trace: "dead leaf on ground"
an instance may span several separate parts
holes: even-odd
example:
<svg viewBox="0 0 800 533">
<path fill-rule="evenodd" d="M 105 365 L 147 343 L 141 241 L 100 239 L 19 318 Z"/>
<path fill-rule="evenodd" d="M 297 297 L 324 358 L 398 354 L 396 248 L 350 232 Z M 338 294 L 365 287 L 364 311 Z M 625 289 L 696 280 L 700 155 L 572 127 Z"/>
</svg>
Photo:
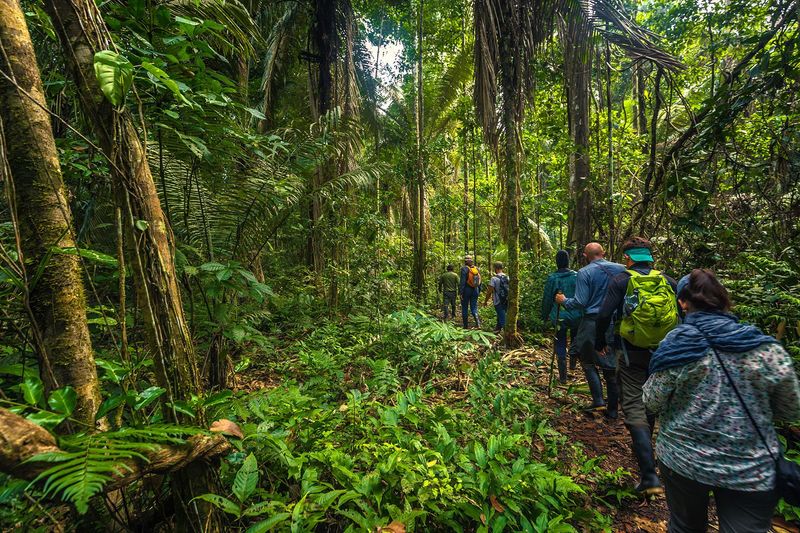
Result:
<svg viewBox="0 0 800 533">
<path fill-rule="evenodd" d="M 504 511 L 504 507 L 502 506 L 494 495 L 490 495 L 490 502 L 493 508 L 499 513 L 503 513 Z"/>
<path fill-rule="evenodd" d="M 391 522 L 388 526 L 382 527 L 378 527 L 377 531 L 380 533 L 386 532 L 391 533 L 406 533 L 406 529 L 404 524 L 396 520 Z"/>
<path fill-rule="evenodd" d="M 212 423 L 210 427 L 210 431 L 236 437 L 241 439 L 245 438 L 243 432 L 237 424 L 227 419 L 221 419 Z"/>
</svg>

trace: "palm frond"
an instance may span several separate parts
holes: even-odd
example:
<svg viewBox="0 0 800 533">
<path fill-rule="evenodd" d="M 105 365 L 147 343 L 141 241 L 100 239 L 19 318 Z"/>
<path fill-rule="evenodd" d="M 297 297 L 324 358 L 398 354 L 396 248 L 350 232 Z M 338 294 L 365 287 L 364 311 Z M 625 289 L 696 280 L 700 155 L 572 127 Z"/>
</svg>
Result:
<svg viewBox="0 0 800 533">
<path fill-rule="evenodd" d="M 450 111 L 461 93 L 467 82 L 473 78 L 472 50 L 468 47 L 464 47 L 450 61 L 437 84 L 436 91 L 433 96 L 434 104 L 425 107 L 429 110 L 425 117 L 426 121 L 426 136 L 431 137 L 437 136 L 444 129 L 453 116 Z"/>
<path fill-rule="evenodd" d="M 247 9 L 237 0 L 168 0 L 165 4 L 174 14 L 190 18 L 197 18 L 214 21 L 225 26 L 225 31 L 231 42 L 219 42 L 218 45 L 222 46 L 230 54 L 243 54 L 249 58 L 254 58 L 257 46 L 263 45 L 263 39 L 260 31 Z"/>
<path fill-rule="evenodd" d="M 275 83 L 275 79 L 286 58 L 289 47 L 291 36 L 297 33 L 296 28 L 299 22 L 302 11 L 300 2 L 287 2 L 283 8 L 283 12 L 279 14 L 267 39 L 263 62 L 263 69 L 261 79 L 262 102 L 261 111 L 270 119 L 274 97 L 273 91 Z M 263 123 L 261 130 L 265 130 L 267 125 Z"/>
<path fill-rule="evenodd" d="M 658 35 L 638 25 L 628 17 L 622 4 L 619 0 L 581 0 L 580 3 L 584 17 L 591 23 L 595 31 L 610 43 L 622 50 L 630 57 L 635 60 L 647 60 L 665 69 L 672 71 L 682 69 L 684 65 L 676 58 L 658 46 Z"/>
</svg>

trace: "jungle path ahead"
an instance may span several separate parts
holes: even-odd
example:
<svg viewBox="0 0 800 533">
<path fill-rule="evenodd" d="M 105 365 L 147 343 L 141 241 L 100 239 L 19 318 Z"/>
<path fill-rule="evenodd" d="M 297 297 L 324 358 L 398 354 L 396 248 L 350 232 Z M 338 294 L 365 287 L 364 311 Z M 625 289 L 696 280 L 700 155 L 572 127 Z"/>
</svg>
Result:
<svg viewBox="0 0 800 533">
<path fill-rule="evenodd" d="M 551 353 L 547 348 L 524 348 L 509 353 L 503 358 L 509 361 L 519 358 L 525 358 L 528 364 L 541 370 L 535 374 L 532 385 L 541 393 L 540 398 L 553 428 L 566 437 L 568 441 L 581 447 L 588 460 L 599 458 L 597 465 L 609 472 L 616 472 L 621 468 L 630 474 L 621 476 L 619 486 L 607 485 L 591 488 L 597 491 L 592 498 L 598 505 L 597 510 L 613 519 L 613 531 L 629 533 L 639 532 L 654 533 L 663 533 L 667 531 L 668 512 L 665 498 L 661 495 L 646 500 L 636 497 L 630 489 L 634 484 L 638 470 L 630 446 L 630 437 L 621 419 L 609 420 L 600 412 L 587 414 L 580 410 L 591 401 L 581 370 L 571 371 L 567 387 L 552 387 L 552 398 L 547 397 L 547 385 Z M 605 507 L 603 500 L 611 504 Z M 713 525 L 710 531 L 718 531 Z"/>
</svg>

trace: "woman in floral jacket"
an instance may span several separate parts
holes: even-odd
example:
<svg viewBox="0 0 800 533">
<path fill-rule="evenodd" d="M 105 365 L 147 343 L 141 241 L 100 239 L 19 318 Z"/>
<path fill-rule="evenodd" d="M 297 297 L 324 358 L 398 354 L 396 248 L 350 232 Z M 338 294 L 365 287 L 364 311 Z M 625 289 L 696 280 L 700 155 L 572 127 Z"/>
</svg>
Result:
<svg viewBox="0 0 800 533">
<path fill-rule="evenodd" d="M 656 448 L 670 512 L 669 532 L 698 532 L 707 530 L 709 493 L 713 492 L 721 532 L 768 532 L 777 498 L 775 490 L 775 464 L 770 455 L 779 456 L 779 444 L 773 424 L 774 420 L 796 420 L 800 418 L 800 389 L 791 358 L 778 341 L 750 325 L 741 323 L 729 312 L 731 304 L 726 290 L 711 271 L 696 269 L 678 285 L 678 300 L 686 315 L 685 322 L 667 335 L 651 358 L 650 377 L 644 387 L 643 399 L 647 408 L 659 415 L 660 425 Z M 722 360 L 770 447 L 766 449 L 718 361 L 717 356 Z"/>
</svg>

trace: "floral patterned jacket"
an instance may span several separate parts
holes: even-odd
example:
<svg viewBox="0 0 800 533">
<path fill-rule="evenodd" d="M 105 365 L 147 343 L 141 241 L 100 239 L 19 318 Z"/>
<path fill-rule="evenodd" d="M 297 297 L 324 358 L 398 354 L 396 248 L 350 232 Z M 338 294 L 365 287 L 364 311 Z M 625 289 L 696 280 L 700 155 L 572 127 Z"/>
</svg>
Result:
<svg viewBox="0 0 800 533">
<path fill-rule="evenodd" d="M 656 445 L 658 460 L 680 475 L 711 486 L 744 491 L 766 491 L 775 487 L 775 465 L 760 439 L 713 353 L 709 351 L 703 358 L 682 366 L 662 370 L 651 375 L 643 387 L 643 401 L 648 410 L 659 415 L 659 428 Z M 794 421 L 800 418 L 800 388 L 792 360 L 780 344 L 764 344 L 745 353 L 719 353 L 774 454 L 779 454 L 779 444 L 773 425 L 774 420 Z"/>
</svg>

